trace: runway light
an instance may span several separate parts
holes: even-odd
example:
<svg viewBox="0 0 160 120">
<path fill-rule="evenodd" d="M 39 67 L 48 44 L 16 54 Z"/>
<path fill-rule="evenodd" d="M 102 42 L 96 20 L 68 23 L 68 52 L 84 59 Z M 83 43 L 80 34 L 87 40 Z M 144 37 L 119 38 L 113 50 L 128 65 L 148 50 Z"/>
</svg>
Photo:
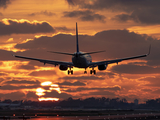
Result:
<svg viewBox="0 0 160 120">
<path fill-rule="evenodd" d="M 57 117 L 59 116 L 58 114 Z"/>
<path fill-rule="evenodd" d="M 12 115 L 15 117 L 15 114 Z"/>
</svg>

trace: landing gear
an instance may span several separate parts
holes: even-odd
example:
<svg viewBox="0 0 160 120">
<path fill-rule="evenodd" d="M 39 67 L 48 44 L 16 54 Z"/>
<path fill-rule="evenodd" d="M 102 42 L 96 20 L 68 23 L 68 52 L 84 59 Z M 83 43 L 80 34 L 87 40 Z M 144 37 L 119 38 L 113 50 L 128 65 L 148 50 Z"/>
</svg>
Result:
<svg viewBox="0 0 160 120">
<path fill-rule="evenodd" d="M 71 67 L 69 71 L 68 69 L 68 75 L 71 74 L 73 74 L 73 70 L 71 70 Z"/>
<path fill-rule="evenodd" d="M 93 74 L 91 73 L 96 74 L 96 69 L 95 71 L 93 67 L 91 71 L 90 69 L 90 74 Z"/>
<path fill-rule="evenodd" d="M 73 70 L 68 70 L 68 75 L 71 74 L 73 74 Z"/>
<path fill-rule="evenodd" d="M 84 73 L 85 74 L 87 74 L 86 67 Z"/>
</svg>

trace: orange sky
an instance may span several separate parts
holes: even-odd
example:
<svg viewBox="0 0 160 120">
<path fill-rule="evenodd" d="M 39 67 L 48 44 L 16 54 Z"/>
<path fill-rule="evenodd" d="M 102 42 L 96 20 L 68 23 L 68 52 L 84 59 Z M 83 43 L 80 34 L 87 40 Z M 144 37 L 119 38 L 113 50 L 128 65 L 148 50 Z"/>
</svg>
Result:
<svg viewBox="0 0 160 120">
<path fill-rule="evenodd" d="M 59 1 L 55 0 L 4 0 L 0 2 L 0 73 L 0 99 L 10 99 L 15 100 L 19 99 L 38 100 L 46 99 L 55 100 L 61 100 L 69 98 L 67 97 L 80 98 L 94 97 L 125 98 L 131 102 L 135 99 L 139 99 L 140 103 L 148 99 L 159 98 L 160 84 L 160 73 L 160 56 L 159 58 L 160 44 L 159 40 L 160 36 L 159 30 L 160 32 L 159 1 L 154 0 L 150 1 L 146 0 L 142 1 L 136 1 L 130 0 L 126 1 L 112 0 L 63 0 Z M 51 51 L 69 52 L 74 53 L 76 49 L 75 46 L 75 23 L 78 22 L 79 42 L 81 51 L 87 52 L 101 50 L 106 50 L 106 52 L 92 55 L 93 61 L 121 58 L 144 54 L 148 53 L 148 48 L 150 44 L 152 45 L 150 57 L 122 62 L 118 64 L 109 64 L 106 71 L 99 71 L 96 67 L 97 75 L 89 75 L 89 68 L 87 69 L 88 73 L 84 75 L 84 69 L 73 68 L 74 72 L 74 75 L 67 75 L 67 71 L 60 71 L 58 66 L 56 67 L 34 61 L 30 61 L 14 58 L 11 54 L 47 59 L 65 61 L 71 61 L 71 57 L 49 53 L 47 51 L 53 50 Z"/>
</svg>

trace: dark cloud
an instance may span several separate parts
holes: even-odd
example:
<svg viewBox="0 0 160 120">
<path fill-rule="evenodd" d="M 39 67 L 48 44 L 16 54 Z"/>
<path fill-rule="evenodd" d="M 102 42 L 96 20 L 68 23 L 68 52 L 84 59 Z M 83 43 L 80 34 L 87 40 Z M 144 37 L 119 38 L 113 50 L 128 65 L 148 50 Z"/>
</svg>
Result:
<svg viewBox="0 0 160 120">
<path fill-rule="evenodd" d="M 81 4 L 83 4 L 87 1 L 83 0 L 66 0 L 69 5 L 73 6 Z"/>
<path fill-rule="evenodd" d="M 35 89 L 39 87 L 41 86 L 39 85 L 27 85 L 29 86 L 24 85 L 20 85 L 16 86 L 12 85 L 2 85 L 0 88 L 2 90 L 14 90 L 27 89 Z"/>
<path fill-rule="evenodd" d="M 5 8 L 3 9 L 7 8 L 8 4 L 12 3 L 11 2 L 10 0 L 0 0 L 0 8 Z"/>
<path fill-rule="evenodd" d="M 105 91 L 101 90 L 103 91 L 90 92 L 88 93 L 90 94 L 80 94 L 83 96 L 102 96 L 112 98 L 116 96 L 115 92 L 107 91 Z"/>
<path fill-rule="evenodd" d="M 2 84 L 33 84 L 40 85 L 40 81 L 36 80 L 36 81 L 22 80 L 10 80 L 12 81 L 7 81 Z"/>
<path fill-rule="evenodd" d="M 74 1 L 72 0 L 65 0 L 67 1 L 69 5 L 74 5 Z"/>
<path fill-rule="evenodd" d="M 112 67 L 111 71 L 112 69 L 112 71 L 120 74 L 124 73 L 129 74 L 150 74 L 159 73 L 160 69 L 160 67 L 154 68 L 155 67 L 145 66 L 136 65 L 130 64 L 126 64 L 128 65 L 119 65 Z"/>
<path fill-rule="evenodd" d="M 45 92 L 45 95 L 41 97 L 48 97 L 59 98 L 61 100 L 68 99 L 66 98 L 72 97 L 72 95 L 65 93 L 58 93 L 57 91 L 54 91 L 50 92 Z"/>
<path fill-rule="evenodd" d="M 72 80 L 70 79 L 74 80 L 72 79 L 77 80 L 104 80 L 105 78 L 104 77 L 94 76 L 79 76 L 81 77 L 76 76 L 70 77 L 72 76 L 67 76 L 59 79 Z"/>
<path fill-rule="evenodd" d="M 32 70 L 33 70 L 36 68 L 32 65 L 19 65 L 21 66 L 17 66 L 14 68 L 19 69 Z"/>
<path fill-rule="evenodd" d="M 0 60 L 14 60 L 16 59 L 12 56 L 13 52 L 11 51 L 1 50 L 0 48 L 0 56 L 1 54 Z M 1 63 L 0 62 L 0 64 L 1 64 Z"/>
<path fill-rule="evenodd" d="M 29 91 L 26 95 L 26 99 L 32 100 L 30 99 L 34 100 L 32 99 L 37 100 L 38 98 L 38 96 L 34 93 L 36 92 Z"/>
<path fill-rule="evenodd" d="M 52 16 L 57 15 L 55 13 L 47 11 L 47 10 L 39 12 L 35 12 L 27 15 L 31 16 L 42 15 L 48 16 Z"/>
<path fill-rule="evenodd" d="M 85 8 L 97 10 L 101 10 L 108 9 L 114 11 L 120 11 L 129 12 L 133 11 L 137 9 L 145 9 L 149 8 L 148 9 L 156 7 L 155 8 L 155 9 L 159 9 L 158 6 L 158 5 L 160 2 L 160 1 L 155 0 L 149 1 L 151 0 L 133 0 L 135 1 L 131 0 L 95 0 L 91 2 L 74 2 L 73 0 L 71 1 L 75 4 L 73 5 L 78 5 L 82 8 Z M 67 2 L 70 3 L 72 2 Z"/>
<path fill-rule="evenodd" d="M 25 94 L 22 92 L 19 91 L 17 92 L 6 93 L 4 94 L 0 93 L 0 98 L 2 99 L 6 99 L 19 100 L 23 100 L 25 98 Z"/>
<path fill-rule="evenodd" d="M 101 15 L 89 10 L 85 10 L 85 11 L 78 10 L 78 11 L 67 12 L 63 12 L 65 18 L 66 17 L 75 18 L 75 17 L 82 20 L 83 21 L 93 21 L 97 20 L 101 22 L 105 22 L 105 16 Z"/>
<path fill-rule="evenodd" d="M 77 6 L 81 8 L 82 9 L 99 10 L 109 10 L 113 12 L 116 12 L 117 15 L 112 19 L 125 22 L 129 20 L 132 20 L 139 23 L 150 24 L 160 24 L 160 20 L 159 13 L 160 9 L 159 7 L 160 1 L 155 0 L 149 1 L 151 0 L 95 0 L 91 2 L 82 2 L 82 0 L 79 2 L 80 1 L 67 0 L 68 4 L 73 6 Z M 123 15 L 122 13 L 123 11 Z"/>
<path fill-rule="evenodd" d="M 0 35 L 4 35 L 17 34 L 27 34 L 42 33 L 55 32 L 55 30 L 49 23 L 45 22 L 32 22 L 25 20 L 21 20 L 17 21 L 19 20 L 7 19 L 2 19 L 4 20 L 0 21 Z"/>
<path fill-rule="evenodd" d="M 154 76 L 156 77 L 149 77 L 142 79 L 139 80 L 142 81 L 146 82 L 147 83 L 143 86 L 146 86 L 150 88 L 154 87 L 158 88 L 157 87 L 159 88 L 160 84 L 159 80 L 160 82 L 160 77 Z"/>
<path fill-rule="evenodd" d="M 30 73 L 29 75 L 34 76 L 52 76 L 56 75 L 56 71 L 51 71 L 47 70 L 49 71 L 35 71 Z"/>
<path fill-rule="evenodd" d="M 87 90 L 91 90 L 104 91 L 118 91 L 122 89 L 118 86 L 113 86 L 113 87 L 99 88 L 91 88 L 81 87 L 74 89 L 70 89 L 65 92 L 79 92 Z"/>
<path fill-rule="evenodd" d="M 147 10 L 149 9 L 145 10 L 147 9 L 144 9 L 140 10 L 136 10 L 130 14 L 121 14 L 117 15 L 113 18 L 111 19 L 116 20 L 123 22 L 126 22 L 130 20 L 133 20 L 134 22 L 148 24 L 160 24 L 160 16 L 157 16 L 158 14 L 159 9 L 158 11 L 154 9 L 151 9 Z"/>
<path fill-rule="evenodd" d="M 58 83 L 56 84 L 60 85 L 73 86 L 84 86 L 87 85 L 83 83 L 78 81 L 72 83 L 70 82 L 64 81 L 66 82 Z"/>
<path fill-rule="evenodd" d="M 75 29 L 70 29 L 64 26 L 62 27 L 53 27 L 58 31 L 73 31 Z"/>
</svg>

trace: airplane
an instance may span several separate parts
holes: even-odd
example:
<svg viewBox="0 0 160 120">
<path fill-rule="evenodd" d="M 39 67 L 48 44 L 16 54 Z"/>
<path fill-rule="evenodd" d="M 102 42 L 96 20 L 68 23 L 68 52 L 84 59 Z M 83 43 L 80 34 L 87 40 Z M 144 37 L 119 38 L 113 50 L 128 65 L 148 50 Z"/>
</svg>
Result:
<svg viewBox="0 0 160 120">
<path fill-rule="evenodd" d="M 73 74 L 73 72 L 72 68 L 75 67 L 79 68 L 83 68 L 85 69 L 84 74 L 88 73 L 87 72 L 86 69 L 89 68 L 93 68 L 90 70 L 90 74 L 96 74 L 96 70 L 93 69 L 98 66 L 98 68 L 101 72 L 101 70 L 106 70 L 106 69 L 108 65 L 108 64 L 117 63 L 117 64 L 122 61 L 127 60 L 139 58 L 145 57 L 149 55 L 150 54 L 150 50 L 151 46 L 150 45 L 148 54 L 145 54 L 137 56 L 130 57 L 126 58 L 111 60 L 104 61 L 92 62 L 92 58 L 91 58 L 90 54 L 101 53 L 99 52 L 103 52 L 105 51 L 88 52 L 80 52 L 79 49 L 78 35 L 78 31 L 77 22 L 76 24 L 76 49 L 77 49 L 75 53 L 71 54 L 73 53 L 56 52 L 52 51 L 48 51 L 48 52 L 60 54 L 68 55 L 72 56 L 72 62 L 57 61 L 41 59 L 35 58 L 21 56 L 15 55 L 12 56 L 19 58 L 33 60 L 38 61 L 44 63 L 44 66 L 47 62 L 47 64 L 51 64 L 56 66 L 59 65 L 59 69 L 63 71 L 64 71 L 68 70 L 68 74 Z"/>
</svg>

